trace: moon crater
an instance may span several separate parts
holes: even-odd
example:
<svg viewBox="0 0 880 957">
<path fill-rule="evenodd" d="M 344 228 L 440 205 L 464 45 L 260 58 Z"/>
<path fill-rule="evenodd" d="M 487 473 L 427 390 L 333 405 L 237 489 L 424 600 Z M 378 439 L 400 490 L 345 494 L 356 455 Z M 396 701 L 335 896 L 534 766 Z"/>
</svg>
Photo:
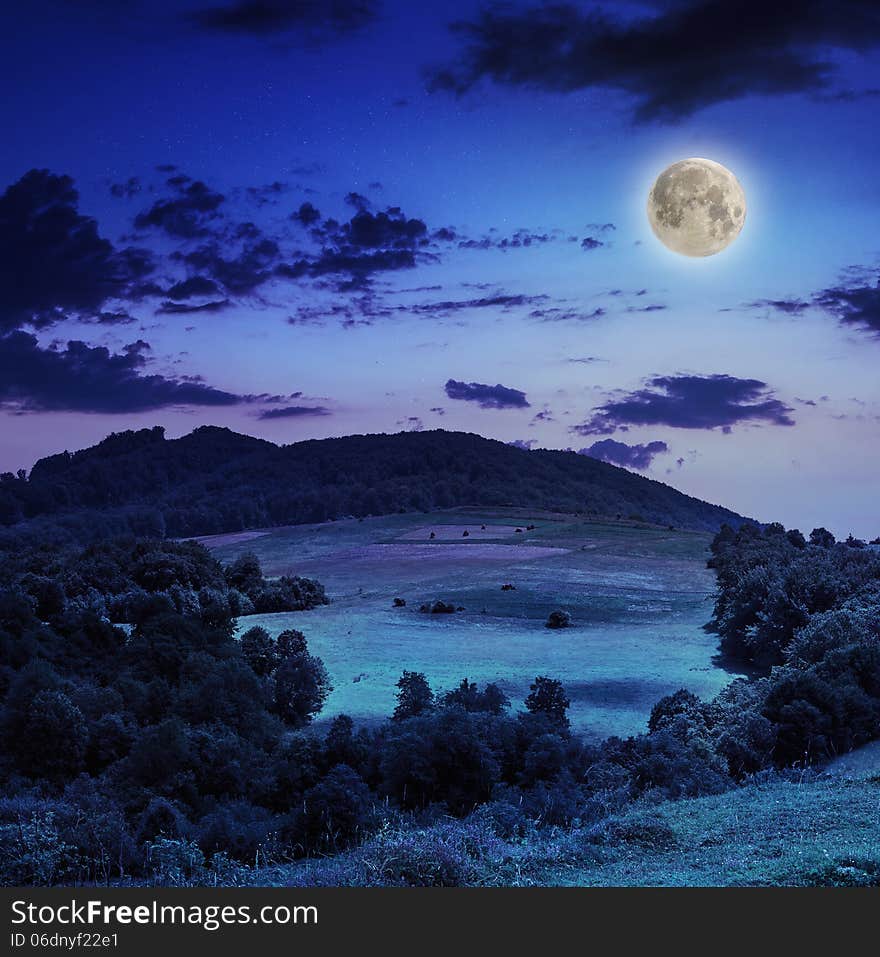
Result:
<svg viewBox="0 0 880 957">
<path fill-rule="evenodd" d="M 694 157 L 672 164 L 658 176 L 648 196 L 647 213 L 653 232 L 662 243 L 674 252 L 691 257 L 704 257 L 716 254 L 731 244 L 741 231 L 746 217 L 746 198 L 741 186 L 731 171 L 712 160 Z"/>
</svg>

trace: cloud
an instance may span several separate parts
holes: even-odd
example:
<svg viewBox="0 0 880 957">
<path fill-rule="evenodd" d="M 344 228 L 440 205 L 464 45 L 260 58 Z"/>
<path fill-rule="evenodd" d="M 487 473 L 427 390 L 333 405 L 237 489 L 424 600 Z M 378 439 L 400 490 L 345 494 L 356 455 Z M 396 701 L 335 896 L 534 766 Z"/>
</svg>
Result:
<svg viewBox="0 0 880 957">
<path fill-rule="evenodd" d="M 538 232 L 526 229 L 518 229 L 509 237 L 492 235 L 486 236 L 479 239 L 463 238 L 458 241 L 458 248 L 483 250 L 494 249 L 504 251 L 510 249 L 518 249 L 541 245 L 557 241 L 559 237 L 555 232 Z M 435 234 L 439 239 L 455 239 L 454 230 L 446 229 Z"/>
<path fill-rule="evenodd" d="M 809 309 L 814 308 L 832 316 L 843 326 L 853 326 L 872 333 L 880 333 L 880 271 L 855 265 L 846 270 L 838 283 L 816 292 L 806 299 L 796 298 L 762 299 L 746 304 L 753 308 L 770 308 L 787 315 L 799 316 Z"/>
<path fill-rule="evenodd" d="M 790 315 L 800 315 L 810 307 L 810 303 L 800 299 L 761 299 L 746 304 L 751 308 L 769 308 Z"/>
<path fill-rule="evenodd" d="M 110 184 L 110 191 L 111 195 L 117 198 L 131 198 L 141 192 L 143 187 L 138 177 L 133 176 L 122 182 Z"/>
<path fill-rule="evenodd" d="M 233 304 L 228 298 L 221 300 L 216 300 L 198 304 L 165 301 L 156 309 L 157 314 L 183 314 L 206 313 L 216 313 L 224 310 Z"/>
<path fill-rule="evenodd" d="M 667 444 L 662 441 L 653 441 L 646 444 L 639 444 L 629 445 L 609 438 L 594 442 L 590 447 L 579 450 L 579 454 L 594 458 L 604 462 L 632 469 L 644 470 L 649 468 L 656 456 L 669 451 Z"/>
<path fill-rule="evenodd" d="M 764 422 L 772 425 L 791 426 L 795 424 L 791 414 L 793 410 L 775 397 L 765 382 L 754 379 L 742 379 L 727 375 L 716 374 L 707 376 L 685 375 L 656 377 L 649 380 L 647 387 L 611 400 L 596 409 L 590 419 L 571 430 L 583 435 L 609 434 L 619 429 L 625 430 L 631 426 L 663 425 L 687 429 L 721 429 L 728 431 L 736 424 L 744 422 Z"/>
<path fill-rule="evenodd" d="M 537 444 L 537 440 L 528 440 L 516 439 L 506 443 L 507 445 L 526 451 L 531 451 L 532 447 Z"/>
<path fill-rule="evenodd" d="M 321 214 L 319 210 L 310 202 L 305 202 L 300 205 L 298 210 L 291 215 L 291 219 L 299 222 L 306 227 L 310 227 L 320 220 Z"/>
<path fill-rule="evenodd" d="M 346 204 L 360 210 L 367 210 L 371 205 L 370 200 L 362 194 L 355 191 L 351 191 L 345 195 L 344 200 Z"/>
<path fill-rule="evenodd" d="M 137 229 L 156 228 L 174 237 L 188 239 L 206 236 L 213 231 L 213 223 L 218 217 L 218 211 L 226 199 L 224 195 L 210 188 L 202 180 L 190 181 L 188 177 L 180 175 L 169 178 L 168 182 L 175 190 L 174 196 L 157 200 L 152 206 L 135 217 L 134 224 Z"/>
<path fill-rule="evenodd" d="M 351 33 L 360 30 L 376 19 L 378 15 L 377 3 L 372 0 L 236 0 L 234 2 L 208 7 L 189 15 L 190 20 L 205 30 L 248 35 L 267 36 L 291 32 L 299 33 L 313 40 Z"/>
<path fill-rule="evenodd" d="M 582 239 L 580 247 L 586 251 L 591 251 L 603 247 L 605 243 L 590 236 L 589 236 Z"/>
<path fill-rule="evenodd" d="M 442 316 L 461 311 L 476 309 L 497 308 L 503 310 L 530 305 L 546 301 L 549 297 L 545 295 L 539 295 L 529 296 L 521 294 L 512 294 L 500 293 L 495 295 L 464 300 L 447 300 L 397 307 L 398 311 L 416 314 L 424 314 Z"/>
<path fill-rule="evenodd" d="M 291 189 L 288 183 L 276 180 L 271 183 L 256 187 L 247 187 L 245 193 L 248 198 L 259 207 L 276 204 L 281 196 Z"/>
<path fill-rule="evenodd" d="M 19 331 L 0 337 L 0 406 L 19 413 L 58 411 L 117 414 L 142 412 L 173 406 L 231 406 L 248 399 L 213 388 L 198 381 L 143 374 L 149 345 L 141 340 L 126 346 L 121 353 L 113 354 L 103 347 L 91 347 L 81 341 L 69 341 L 64 348 L 42 348 L 34 335 Z"/>
<path fill-rule="evenodd" d="M 373 273 L 413 268 L 417 263 L 420 251 L 429 244 L 428 229 L 423 220 L 406 216 L 399 207 L 392 206 L 374 213 L 364 208 L 359 209 L 347 222 L 341 223 L 329 217 L 319 225 L 313 225 L 312 236 L 323 245 L 319 253 L 301 256 L 292 262 L 280 262 L 274 271 L 277 276 L 290 279 L 348 274 L 349 279 L 337 285 L 341 292 L 362 289 L 368 285 L 368 279 Z M 315 223 L 317 210 L 309 204 L 303 204 L 293 218 L 304 224 Z"/>
<path fill-rule="evenodd" d="M 524 392 L 498 384 L 493 386 L 474 382 L 467 383 L 449 379 L 445 385 L 445 392 L 450 399 L 476 402 L 481 408 L 488 409 L 523 408 L 531 407 Z"/>
<path fill-rule="evenodd" d="M 841 324 L 855 326 L 873 333 L 880 333 L 880 274 L 871 275 L 865 270 L 858 269 L 850 271 L 851 280 L 822 290 L 813 296 L 813 304 L 835 317 Z"/>
<path fill-rule="evenodd" d="M 562 322 L 569 321 L 582 322 L 596 320 L 606 315 L 606 310 L 602 307 L 584 310 L 575 307 L 565 306 L 552 306 L 544 308 L 538 308 L 531 311 L 528 317 L 544 322 Z"/>
<path fill-rule="evenodd" d="M 259 420 L 274 420 L 288 418 L 295 418 L 315 416 L 327 416 L 333 414 L 330 410 L 323 406 L 310 406 L 296 405 L 262 410 L 258 415 Z"/>
<path fill-rule="evenodd" d="M 100 310 L 106 301 L 125 297 L 132 292 L 137 282 L 153 270 L 153 259 L 147 251 L 131 248 L 116 249 L 111 242 L 99 235 L 96 221 L 78 212 L 78 193 L 70 176 L 34 169 L 6 189 L 0 198 L 0 332 L 29 322 L 40 328 L 71 314 L 87 316 Z"/>
<path fill-rule="evenodd" d="M 424 221 L 404 215 L 399 207 L 389 207 L 384 211 L 373 213 L 365 209 L 359 209 L 349 222 L 338 226 L 330 220 L 325 226 L 326 237 L 341 247 L 349 246 L 360 249 L 376 249 L 380 248 L 413 249 L 423 241 L 427 233 L 427 227 Z M 349 193 L 349 197 L 358 195 Z"/>
<path fill-rule="evenodd" d="M 273 277 L 280 255 L 279 245 L 273 239 L 263 236 L 255 227 L 246 233 L 255 239 L 248 239 L 239 246 L 231 246 L 215 241 L 208 242 L 188 252 L 176 252 L 172 258 L 183 263 L 188 267 L 208 276 L 231 293 L 239 295 L 249 294 Z"/>
<path fill-rule="evenodd" d="M 215 295 L 219 290 L 216 282 L 203 276 L 194 276 L 173 284 L 166 292 L 167 297 L 174 300 L 183 300 L 198 296 L 206 296 Z"/>
<path fill-rule="evenodd" d="M 650 15 L 620 22 L 594 9 L 582 12 L 568 3 L 522 9 L 492 6 L 470 20 L 451 26 L 464 43 L 453 65 L 433 72 L 429 86 L 464 94 L 484 78 L 503 85 L 565 93 L 585 89 L 619 90 L 631 97 L 636 122 L 676 122 L 712 105 L 754 95 L 773 95 L 828 91 L 835 68 L 828 55 L 830 50 L 864 52 L 880 44 L 880 10 L 874 0 L 841 0 L 833 5 L 821 0 L 804 0 L 769 3 L 764 0 L 740 0 L 735 4 L 714 0 L 666 3 Z"/>
</svg>

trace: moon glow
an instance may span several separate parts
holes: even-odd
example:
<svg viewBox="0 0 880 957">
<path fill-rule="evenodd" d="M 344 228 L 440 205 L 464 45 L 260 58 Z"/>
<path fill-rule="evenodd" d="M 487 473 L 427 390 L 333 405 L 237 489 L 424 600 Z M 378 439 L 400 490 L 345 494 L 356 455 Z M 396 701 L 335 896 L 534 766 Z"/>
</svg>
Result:
<svg viewBox="0 0 880 957">
<path fill-rule="evenodd" d="M 722 251 L 734 241 L 742 229 L 746 214 L 746 201 L 744 191 L 731 171 L 713 160 L 694 157 L 674 163 L 657 176 L 648 197 L 647 214 L 654 234 L 670 250 L 689 257 L 707 257 Z"/>
</svg>

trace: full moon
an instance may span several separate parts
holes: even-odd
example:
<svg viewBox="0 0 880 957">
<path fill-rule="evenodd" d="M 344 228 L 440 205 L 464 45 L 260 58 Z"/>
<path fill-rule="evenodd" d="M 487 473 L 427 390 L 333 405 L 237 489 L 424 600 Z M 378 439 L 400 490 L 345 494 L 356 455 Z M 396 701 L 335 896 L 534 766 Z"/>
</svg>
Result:
<svg viewBox="0 0 880 957">
<path fill-rule="evenodd" d="M 742 188 L 732 172 L 719 163 L 703 158 L 690 158 L 672 164 L 658 176 L 648 196 L 647 213 L 654 234 L 670 250 L 689 257 L 707 257 L 722 251 L 736 239 L 745 223 L 746 199 Z"/>
</svg>

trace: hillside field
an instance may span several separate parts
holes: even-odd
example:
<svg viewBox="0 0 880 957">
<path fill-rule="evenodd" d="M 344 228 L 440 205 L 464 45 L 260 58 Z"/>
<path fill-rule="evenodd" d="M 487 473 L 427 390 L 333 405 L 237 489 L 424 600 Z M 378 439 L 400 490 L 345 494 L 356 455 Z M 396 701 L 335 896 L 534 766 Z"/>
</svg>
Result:
<svg viewBox="0 0 880 957">
<path fill-rule="evenodd" d="M 361 722 L 372 722 L 389 714 L 395 705 L 395 684 L 404 669 L 424 672 L 434 688 L 450 689 L 464 677 L 482 684 L 494 680 L 519 708 L 532 680 L 540 673 L 561 679 L 571 700 L 572 728 L 592 739 L 641 732 L 654 702 L 683 686 L 708 699 L 732 678 L 714 663 L 717 641 L 701 628 L 710 616 L 714 578 L 706 566 L 708 535 L 621 523 L 604 524 L 556 514 L 503 509 L 450 511 L 324 523 L 202 538 L 224 563 L 249 550 L 259 555 L 266 575 L 297 574 L 318 578 L 326 587 L 331 604 L 307 613 L 255 615 L 239 620 L 239 631 L 261 624 L 273 635 L 290 626 L 305 631 L 312 652 L 323 658 L 335 686 L 317 723 L 344 712 Z M 572 627 L 560 631 L 543 627 L 549 613 L 559 607 L 572 615 Z M 465 609 L 452 614 L 422 614 L 418 607 L 440 599 Z M 395 597 L 404 598 L 407 607 L 393 608 Z M 516 590 L 501 591 L 507 582 Z"/>
</svg>

